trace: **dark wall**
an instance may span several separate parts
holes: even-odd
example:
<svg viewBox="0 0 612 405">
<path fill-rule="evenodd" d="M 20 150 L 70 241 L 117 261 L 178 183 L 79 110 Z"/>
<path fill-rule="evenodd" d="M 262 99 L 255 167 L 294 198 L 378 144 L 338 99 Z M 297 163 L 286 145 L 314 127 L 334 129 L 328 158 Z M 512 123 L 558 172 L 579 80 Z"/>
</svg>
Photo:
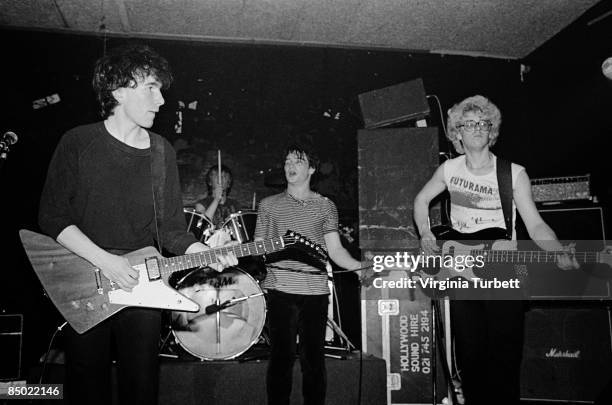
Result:
<svg viewBox="0 0 612 405">
<path fill-rule="evenodd" d="M 534 167 L 540 175 L 577 174 L 592 173 L 593 191 L 607 206 L 612 199 L 612 184 L 608 176 L 610 164 L 609 158 L 612 130 L 612 81 L 604 77 L 601 70 L 602 61 L 612 56 L 612 41 L 610 41 L 612 29 L 612 16 L 598 19 L 612 8 L 610 1 L 602 1 L 524 60 L 530 71 L 526 76 L 527 91 L 526 98 L 528 102 L 523 123 L 530 150 L 540 153 L 526 153 L 524 161 L 530 168 Z M 539 155 L 544 155 L 544 161 L 539 161 Z"/>
<path fill-rule="evenodd" d="M 143 41 L 152 45 L 168 58 L 175 73 L 175 83 L 166 93 L 166 105 L 156 119 L 154 129 L 172 141 L 179 152 L 185 204 L 190 204 L 205 193 L 202 174 L 216 159 L 217 148 L 221 150 L 223 159 L 235 172 L 234 196 L 247 205 L 251 204 L 253 191 L 260 198 L 277 190 L 264 184 L 282 183 L 279 170 L 282 149 L 290 140 L 306 138 L 315 143 L 322 156 L 320 191 L 334 199 L 342 211 L 354 211 L 357 205 L 355 131 L 362 126 L 357 94 L 422 76 L 428 93 L 439 95 L 443 110 L 459 99 L 475 93 L 486 94 L 496 101 L 507 115 L 508 129 L 518 124 L 513 107 L 523 101 L 517 63 L 497 60 L 403 53 L 296 47 L 209 45 L 195 42 Z M 45 144 L 38 163 L 44 168 L 51 148 L 67 128 L 96 119 L 96 108 L 90 88 L 91 68 L 104 49 L 126 41 L 115 37 L 105 41 L 99 37 L 4 31 L 1 36 L 12 61 L 10 65 L 9 100 L 3 100 L 11 113 L 3 126 L 19 131 L 37 145 Z M 58 92 L 62 103 L 34 111 L 30 108 L 32 100 Z M 183 115 L 181 135 L 174 132 L 179 109 Z M 437 105 L 433 104 L 432 125 L 439 122 Z M 197 100 L 197 109 L 179 108 L 179 101 L 187 105 Z M 323 116 L 327 110 L 332 117 Z"/>
</svg>

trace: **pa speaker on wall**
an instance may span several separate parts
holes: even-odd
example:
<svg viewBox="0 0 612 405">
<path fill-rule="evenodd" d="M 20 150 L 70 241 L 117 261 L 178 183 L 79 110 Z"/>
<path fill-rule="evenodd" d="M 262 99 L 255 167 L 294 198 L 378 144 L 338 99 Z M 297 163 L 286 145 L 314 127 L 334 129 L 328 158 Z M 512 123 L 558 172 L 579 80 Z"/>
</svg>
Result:
<svg viewBox="0 0 612 405">
<path fill-rule="evenodd" d="M 370 129 L 377 128 L 410 120 L 423 118 L 429 114 L 429 106 L 426 97 L 422 79 L 415 80 L 360 94 L 359 99 L 365 128 Z"/>
<path fill-rule="evenodd" d="M 534 307 L 526 313 L 525 338 L 521 376 L 521 397 L 526 400 L 580 403 L 592 403 L 605 388 L 612 374 L 612 350 L 611 321 L 609 309 L 595 306 L 587 307 L 568 307 L 567 303 Z"/>
</svg>

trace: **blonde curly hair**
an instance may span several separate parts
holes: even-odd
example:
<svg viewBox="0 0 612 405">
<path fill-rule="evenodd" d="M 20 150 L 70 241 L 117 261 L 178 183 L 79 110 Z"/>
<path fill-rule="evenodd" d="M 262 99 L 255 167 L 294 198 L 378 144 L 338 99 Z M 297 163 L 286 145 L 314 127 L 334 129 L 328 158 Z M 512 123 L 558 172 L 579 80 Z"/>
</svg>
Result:
<svg viewBox="0 0 612 405">
<path fill-rule="evenodd" d="M 491 147 L 495 144 L 499 135 L 499 130 L 501 123 L 501 113 L 499 109 L 495 104 L 485 97 L 480 95 L 477 95 L 467 98 L 456 104 L 448 110 L 447 129 L 447 137 L 452 143 L 458 153 L 463 154 L 465 153 L 462 143 L 458 138 L 459 128 L 456 126 L 461 123 L 465 115 L 470 112 L 479 113 L 485 116 L 483 118 L 488 120 L 493 124 L 489 133 L 489 141 L 488 146 Z"/>
</svg>

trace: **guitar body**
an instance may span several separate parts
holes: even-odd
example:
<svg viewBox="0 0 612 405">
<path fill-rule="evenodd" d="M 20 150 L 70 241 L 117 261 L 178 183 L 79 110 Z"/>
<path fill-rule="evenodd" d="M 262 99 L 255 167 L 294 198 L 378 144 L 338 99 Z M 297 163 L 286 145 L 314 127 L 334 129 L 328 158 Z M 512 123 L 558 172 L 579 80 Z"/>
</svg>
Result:
<svg viewBox="0 0 612 405">
<path fill-rule="evenodd" d="M 131 292 L 124 291 L 105 277 L 101 271 L 89 262 L 63 247 L 50 237 L 22 229 L 19 234 L 26 253 L 35 272 L 50 299 L 63 316 L 78 333 L 83 333 L 126 307 L 141 307 L 165 309 L 186 312 L 198 312 L 200 308 L 198 304 L 169 286 L 168 281 L 172 273 L 193 268 L 204 267 L 217 262 L 218 255 L 232 253 L 238 258 L 279 251 L 290 246 L 305 251 L 311 256 L 323 262 L 328 260 L 327 252 L 320 246 L 297 233 L 288 230 L 285 236 L 213 249 L 191 254 L 164 259 L 154 247 L 147 247 L 124 255 L 132 267 L 139 272 L 139 281 Z"/>
<path fill-rule="evenodd" d="M 147 247 L 124 255 L 133 267 L 140 272 L 139 283 L 131 293 L 122 290 L 107 279 L 92 264 L 61 246 L 50 237 L 26 230 L 20 230 L 20 236 L 27 255 L 36 274 L 50 299 L 64 317 L 78 333 L 83 333 L 126 307 L 133 306 L 149 307 L 194 312 L 199 311 L 199 306 L 167 285 L 167 278 L 150 281 L 145 265 L 145 258 L 162 257 L 154 247 Z"/>
<path fill-rule="evenodd" d="M 443 225 L 432 227 L 431 230 L 438 240 L 451 241 L 494 241 L 506 239 L 506 230 L 501 228 L 488 228 L 472 233 L 463 233 L 456 230 L 451 227 Z"/>
</svg>

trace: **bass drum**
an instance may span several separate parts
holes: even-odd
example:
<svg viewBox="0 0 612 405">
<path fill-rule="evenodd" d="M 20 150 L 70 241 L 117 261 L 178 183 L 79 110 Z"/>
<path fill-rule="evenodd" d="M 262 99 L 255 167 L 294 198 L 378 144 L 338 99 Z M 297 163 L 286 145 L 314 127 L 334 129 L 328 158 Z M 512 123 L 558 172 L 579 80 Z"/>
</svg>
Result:
<svg viewBox="0 0 612 405">
<path fill-rule="evenodd" d="M 198 313 L 180 312 L 176 311 L 172 313 L 172 332 L 177 343 L 190 354 L 202 360 L 230 360 L 242 354 L 258 341 L 265 323 L 266 311 L 265 298 L 257 282 L 247 273 L 236 267 L 231 267 L 220 273 L 210 269 L 195 269 L 177 282 L 177 290 L 200 305 L 200 309 Z M 240 298 L 244 298 L 223 310 L 212 312 L 212 306 Z M 207 308 L 211 314 L 206 313 Z"/>
</svg>

